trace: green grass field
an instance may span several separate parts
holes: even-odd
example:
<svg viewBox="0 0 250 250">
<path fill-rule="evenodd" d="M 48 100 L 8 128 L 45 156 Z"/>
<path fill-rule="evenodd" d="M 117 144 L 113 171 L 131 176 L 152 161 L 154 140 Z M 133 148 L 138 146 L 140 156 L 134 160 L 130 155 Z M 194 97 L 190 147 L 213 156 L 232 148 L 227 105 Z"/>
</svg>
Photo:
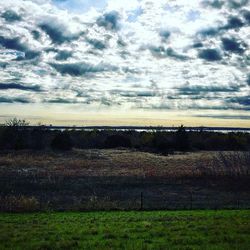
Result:
<svg viewBox="0 0 250 250">
<path fill-rule="evenodd" d="M 233 249 L 246 250 L 250 249 L 250 211 L 163 211 L 141 212 L 114 212 L 58 213 L 9 214 L 0 213 L 0 249 L 87 249 L 91 250 L 96 249 L 171 249 Z"/>
</svg>

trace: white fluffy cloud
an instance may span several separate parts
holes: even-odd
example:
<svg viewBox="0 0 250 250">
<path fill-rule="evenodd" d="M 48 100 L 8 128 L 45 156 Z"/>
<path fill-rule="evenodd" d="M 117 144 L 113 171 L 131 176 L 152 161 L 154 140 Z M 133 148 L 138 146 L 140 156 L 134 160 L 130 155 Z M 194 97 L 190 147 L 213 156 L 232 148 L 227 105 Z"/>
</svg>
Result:
<svg viewBox="0 0 250 250">
<path fill-rule="evenodd" d="M 249 8 L 248 1 L 183 0 L 169 1 L 132 0 L 127 3 L 115 0 L 97 1 L 51 0 L 10 0 L 0 4 L 0 65 L 1 69 L 0 98 L 1 103 L 58 103 L 58 105 L 77 103 L 92 109 L 109 108 L 133 109 L 202 110 L 246 110 L 250 110 L 249 73 L 250 47 Z M 39 90 L 33 87 L 39 85 Z M 18 85 L 6 85 L 12 83 Z"/>
</svg>

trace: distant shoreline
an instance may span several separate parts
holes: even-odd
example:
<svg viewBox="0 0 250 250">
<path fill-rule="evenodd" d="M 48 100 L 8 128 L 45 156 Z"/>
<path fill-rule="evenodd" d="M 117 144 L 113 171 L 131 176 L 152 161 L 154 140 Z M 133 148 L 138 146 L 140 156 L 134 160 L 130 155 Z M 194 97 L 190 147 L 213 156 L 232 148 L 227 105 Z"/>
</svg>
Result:
<svg viewBox="0 0 250 250">
<path fill-rule="evenodd" d="M 38 126 L 25 126 L 24 128 L 34 129 L 36 128 L 40 128 L 52 130 L 125 130 L 146 131 L 167 131 L 169 132 L 178 130 L 179 127 L 175 126 L 122 126 L 62 126 L 44 125 L 40 125 L 42 126 L 36 125 Z M 190 126 L 184 128 L 188 131 L 195 131 L 220 132 L 250 132 L 250 128 L 232 127 L 208 127 L 204 126 L 194 127 L 188 127 Z"/>
</svg>

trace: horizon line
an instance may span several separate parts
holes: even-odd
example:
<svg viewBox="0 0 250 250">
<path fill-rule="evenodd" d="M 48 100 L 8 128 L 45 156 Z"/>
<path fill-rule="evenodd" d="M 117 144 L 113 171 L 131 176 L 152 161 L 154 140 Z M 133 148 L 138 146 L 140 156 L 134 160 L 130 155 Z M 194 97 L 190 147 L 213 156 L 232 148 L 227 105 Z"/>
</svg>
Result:
<svg viewBox="0 0 250 250">
<path fill-rule="evenodd" d="M 114 126 L 110 125 L 95 125 L 91 126 L 63 125 L 55 125 L 49 124 L 51 125 L 33 125 L 21 126 L 19 127 L 26 128 L 38 128 L 40 127 L 48 129 L 132 129 L 139 130 L 137 129 L 152 130 L 175 130 L 181 127 L 182 125 L 185 129 L 190 130 L 226 130 L 230 131 L 235 130 L 235 131 L 239 130 L 243 130 L 250 131 L 250 127 L 238 127 L 232 126 L 234 127 L 214 126 L 185 126 L 184 124 L 179 126 L 164 126 L 160 125 L 156 126 L 149 126 L 123 125 Z M 1 124 L 0 127 L 7 127 L 3 124 Z"/>
</svg>

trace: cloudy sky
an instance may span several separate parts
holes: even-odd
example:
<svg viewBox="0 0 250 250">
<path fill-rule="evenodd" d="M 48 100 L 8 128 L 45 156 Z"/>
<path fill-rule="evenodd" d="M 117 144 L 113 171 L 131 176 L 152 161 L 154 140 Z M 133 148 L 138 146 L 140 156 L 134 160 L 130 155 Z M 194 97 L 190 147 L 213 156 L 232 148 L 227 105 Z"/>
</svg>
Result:
<svg viewBox="0 0 250 250">
<path fill-rule="evenodd" d="M 123 1 L 114 0 L 9 0 L 0 3 L 0 122 L 14 116 L 27 119 L 34 123 L 40 122 L 49 124 L 104 125 L 182 125 L 250 126 L 250 1 L 246 0 L 136 0 Z"/>
</svg>

